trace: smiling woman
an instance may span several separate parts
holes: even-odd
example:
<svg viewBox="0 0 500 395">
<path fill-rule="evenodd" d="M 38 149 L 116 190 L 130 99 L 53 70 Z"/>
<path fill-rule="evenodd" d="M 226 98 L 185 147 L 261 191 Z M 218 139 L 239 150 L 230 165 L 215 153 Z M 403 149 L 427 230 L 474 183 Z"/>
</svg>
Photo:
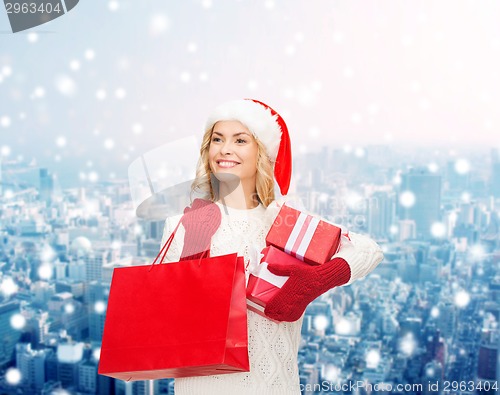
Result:
<svg viewBox="0 0 500 395">
<path fill-rule="evenodd" d="M 259 266 L 262 252 L 266 245 L 266 237 L 285 199 L 275 199 L 274 182 L 278 184 L 281 194 L 287 195 L 291 176 L 291 151 L 287 128 L 282 118 L 268 106 L 258 101 L 245 99 L 225 103 L 215 109 L 206 124 L 193 189 L 205 196 L 206 201 L 197 198 L 180 219 L 173 217 L 166 219 L 162 242 L 163 246 L 175 227 L 177 229 L 165 257 L 165 262 L 174 262 L 199 256 L 209 248 L 211 258 L 237 252 L 244 260 L 246 278 Z M 289 277 L 282 289 L 268 304 L 265 311 L 266 318 L 248 309 L 247 314 L 249 372 L 175 378 L 175 391 L 177 395 L 219 394 L 262 395 L 297 395 L 301 393 L 297 358 L 303 317 L 306 306 L 319 295 L 331 288 L 351 282 L 371 271 L 382 259 L 380 248 L 370 239 L 352 233 L 353 244 L 340 249 L 338 254 L 344 254 L 318 266 L 304 265 L 300 271 L 280 274 L 268 264 L 268 268 L 273 274 Z M 288 265 L 289 270 L 296 268 Z"/>
</svg>

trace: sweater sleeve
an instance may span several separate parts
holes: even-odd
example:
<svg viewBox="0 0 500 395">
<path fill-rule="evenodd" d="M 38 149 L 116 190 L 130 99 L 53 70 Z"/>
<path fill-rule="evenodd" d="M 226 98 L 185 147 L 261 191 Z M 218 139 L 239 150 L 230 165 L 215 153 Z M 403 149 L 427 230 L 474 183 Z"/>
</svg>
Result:
<svg viewBox="0 0 500 395">
<path fill-rule="evenodd" d="M 170 246 L 162 263 L 176 262 L 180 260 L 182 249 L 185 231 L 181 223 L 177 229 L 177 230 L 171 245 Z M 160 248 L 161 249 L 177 225 L 180 220 L 182 216 L 179 215 L 177 216 L 168 217 L 165 221 L 163 233 Z"/>
<path fill-rule="evenodd" d="M 338 257 L 345 259 L 351 270 L 351 278 L 345 285 L 349 285 L 358 279 L 362 278 L 369 274 L 383 259 L 383 253 L 381 248 L 376 242 L 367 236 L 356 233 L 350 231 L 349 234 L 350 241 L 341 244 L 339 251 L 331 259 Z"/>
</svg>

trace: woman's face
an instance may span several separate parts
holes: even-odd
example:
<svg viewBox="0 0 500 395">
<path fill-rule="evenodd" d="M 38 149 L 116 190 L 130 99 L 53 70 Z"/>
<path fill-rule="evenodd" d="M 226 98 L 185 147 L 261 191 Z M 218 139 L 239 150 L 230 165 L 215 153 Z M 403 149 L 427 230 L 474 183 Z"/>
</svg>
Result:
<svg viewBox="0 0 500 395">
<path fill-rule="evenodd" d="M 255 187 L 256 180 L 258 149 L 257 143 L 253 135 L 243 124 L 238 121 L 219 121 L 214 125 L 211 138 L 208 157 L 210 169 L 220 181 L 229 180 L 235 180 L 234 176 L 238 177 L 242 183 L 252 183 Z"/>
</svg>

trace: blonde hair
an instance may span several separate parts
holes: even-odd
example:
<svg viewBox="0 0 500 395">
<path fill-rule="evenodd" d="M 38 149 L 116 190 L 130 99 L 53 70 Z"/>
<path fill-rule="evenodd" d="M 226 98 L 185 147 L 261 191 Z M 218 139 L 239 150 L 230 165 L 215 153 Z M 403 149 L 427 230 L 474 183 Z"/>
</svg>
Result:
<svg viewBox="0 0 500 395">
<path fill-rule="evenodd" d="M 200 157 L 197 165 L 195 178 L 191 186 L 192 193 L 200 193 L 207 200 L 215 201 L 219 198 L 218 193 L 219 180 L 213 175 L 210 169 L 208 158 L 208 153 L 212 137 L 213 127 L 205 131 L 200 149 Z M 265 146 L 259 139 L 254 136 L 258 148 L 256 182 L 256 188 L 257 200 L 262 203 L 265 208 L 275 199 L 274 188 L 274 164 L 268 156 Z"/>
</svg>

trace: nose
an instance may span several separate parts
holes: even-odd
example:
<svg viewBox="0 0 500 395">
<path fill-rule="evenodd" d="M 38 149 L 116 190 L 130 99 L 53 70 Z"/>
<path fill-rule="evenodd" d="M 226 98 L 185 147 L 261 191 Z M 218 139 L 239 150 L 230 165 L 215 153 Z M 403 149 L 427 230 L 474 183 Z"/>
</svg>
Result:
<svg viewBox="0 0 500 395">
<path fill-rule="evenodd" d="M 221 154 L 225 155 L 230 154 L 231 154 L 233 150 L 232 145 L 233 144 L 229 141 L 226 141 L 221 147 Z"/>
</svg>

